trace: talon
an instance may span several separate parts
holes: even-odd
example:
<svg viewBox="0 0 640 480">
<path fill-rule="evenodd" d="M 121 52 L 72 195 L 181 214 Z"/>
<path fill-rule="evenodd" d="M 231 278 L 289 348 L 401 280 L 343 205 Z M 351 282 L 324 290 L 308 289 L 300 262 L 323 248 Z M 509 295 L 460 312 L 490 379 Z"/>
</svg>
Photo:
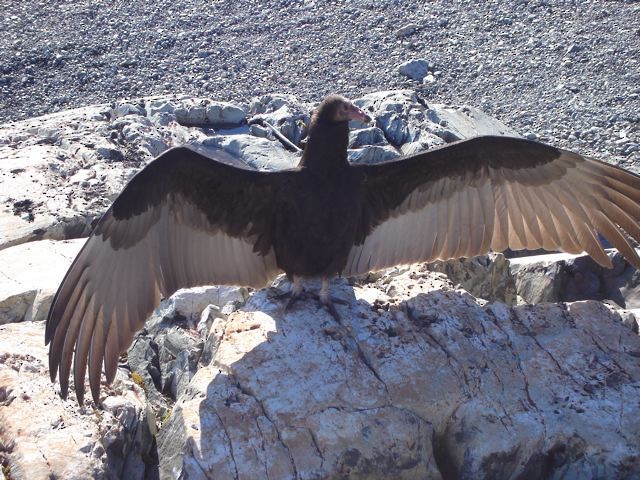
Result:
<svg viewBox="0 0 640 480">
<path fill-rule="evenodd" d="M 325 297 L 327 298 L 321 298 L 321 303 L 329 312 L 335 320 L 339 323 L 341 322 L 341 318 L 336 309 L 332 301 L 329 297 Z"/>
<path fill-rule="evenodd" d="M 290 291 L 292 292 L 288 292 L 288 300 L 285 305 L 284 310 L 285 312 L 289 310 L 294 304 L 296 301 L 300 300 L 303 296 L 300 292 Z"/>
<path fill-rule="evenodd" d="M 284 307 L 284 312 L 287 312 L 294 304 L 298 300 L 303 297 L 303 290 L 301 280 L 300 278 L 295 278 L 294 276 L 292 283 L 290 291 L 282 293 L 275 297 L 280 300 L 287 298 L 288 299 Z"/>
<path fill-rule="evenodd" d="M 335 320 L 339 323 L 342 321 L 333 303 L 334 301 L 338 303 L 344 304 L 348 303 L 340 299 L 332 299 L 329 294 L 328 287 L 329 289 L 329 280 L 325 278 L 322 283 L 322 287 L 319 294 L 319 298 L 321 303 L 329 312 Z"/>
</svg>

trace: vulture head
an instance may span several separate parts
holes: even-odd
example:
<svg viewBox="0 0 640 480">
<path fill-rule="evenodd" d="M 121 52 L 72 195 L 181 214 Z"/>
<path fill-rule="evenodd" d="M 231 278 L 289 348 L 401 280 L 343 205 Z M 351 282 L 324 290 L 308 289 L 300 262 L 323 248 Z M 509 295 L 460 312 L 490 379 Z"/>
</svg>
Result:
<svg viewBox="0 0 640 480">
<path fill-rule="evenodd" d="M 303 156 L 300 165 L 317 171 L 332 170 L 338 165 L 347 165 L 347 150 L 349 135 L 349 120 L 358 120 L 364 123 L 371 123 L 371 117 L 345 97 L 338 95 L 330 95 L 322 101 L 313 114 L 311 120 Z"/>
<path fill-rule="evenodd" d="M 371 122 L 371 118 L 361 109 L 355 105 L 348 99 L 339 95 L 330 95 L 322 101 L 316 110 L 313 116 L 313 121 L 327 124 L 347 122 L 351 120 L 358 120 L 365 123 Z"/>
</svg>

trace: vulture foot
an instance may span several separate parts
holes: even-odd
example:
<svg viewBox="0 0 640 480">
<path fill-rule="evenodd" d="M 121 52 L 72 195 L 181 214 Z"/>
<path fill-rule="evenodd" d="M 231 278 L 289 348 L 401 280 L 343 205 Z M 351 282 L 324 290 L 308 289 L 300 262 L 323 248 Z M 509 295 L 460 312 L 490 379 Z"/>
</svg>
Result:
<svg viewBox="0 0 640 480">
<path fill-rule="evenodd" d="M 315 298 L 318 302 L 320 308 L 325 308 L 339 324 L 341 319 L 336 309 L 334 303 L 344 305 L 348 305 L 349 302 L 339 298 L 334 298 L 329 295 L 328 290 L 328 279 L 323 279 L 322 288 L 318 294 L 307 292 L 302 288 L 302 283 L 300 278 L 295 278 L 289 291 L 276 294 L 273 298 L 277 300 L 287 300 L 283 310 L 283 314 L 290 310 L 297 301 L 302 300 L 306 300 L 310 298 Z"/>
<path fill-rule="evenodd" d="M 326 297 L 320 296 L 319 301 L 322 307 L 326 308 L 335 320 L 339 323 L 341 323 L 341 318 L 337 311 L 335 307 L 334 302 L 344 304 L 348 303 L 338 299 L 334 299 L 330 297 Z"/>
<path fill-rule="evenodd" d="M 307 296 L 301 291 L 292 291 L 283 296 L 285 297 L 284 298 L 288 297 L 288 299 L 285 305 L 284 310 L 285 312 L 289 311 L 292 306 L 299 300 L 303 299 Z"/>
</svg>

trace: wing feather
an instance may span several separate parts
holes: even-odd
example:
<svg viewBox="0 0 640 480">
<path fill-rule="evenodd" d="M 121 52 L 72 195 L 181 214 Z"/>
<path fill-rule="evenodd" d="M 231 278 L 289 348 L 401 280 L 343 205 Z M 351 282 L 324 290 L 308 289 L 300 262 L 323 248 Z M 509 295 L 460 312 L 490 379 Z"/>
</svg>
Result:
<svg viewBox="0 0 640 480">
<path fill-rule="evenodd" d="M 52 381 L 59 375 L 62 396 L 67 397 L 72 360 L 75 389 L 79 403 L 83 401 L 85 373 L 87 369 L 92 396 L 97 403 L 99 397 L 101 372 L 103 368 L 110 383 L 115 376 L 119 354 L 129 346 L 135 333 L 161 300 L 180 288 L 210 284 L 263 286 L 279 272 L 270 239 L 270 207 L 277 188 L 291 172 L 272 173 L 243 170 L 200 155 L 185 148 L 171 150 L 153 162 L 132 180 L 101 220 L 70 268 L 55 297 L 48 315 L 45 341 L 50 344 L 50 370 Z"/>
<path fill-rule="evenodd" d="M 368 268 L 382 268 L 405 263 L 472 256 L 508 249 L 558 249 L 573 253 L 588 252 L 601 265 L 610 267 L 611 263 L 597 239 L 597 233 L 603 234 L 635 267 L 640 267 L 640 260 L 629 240 L 640 241 L 640 177 L 617 167 L 564 150 L 525 140 L 505 137 L 478 137 L 415 155 L 373 165 L 358 165 L 366 179 L 366 200 L 377 194 L 384 202 L 377 201 L 375 210 L 365 208 L 368 222 L 356 238 L 363 239 L 352 247 L 344 275 L 363 274 Z M 360 262 L 363 251 L 371 260 Z M 424 242 L 415 243 L 416 236 Z"/>
<path fill-rule="evenodd" d="M 540 224 L 539 214 L 531 197 L 530 193 L 530 189 L 525 188 L 520 185 L 516 185 L 516 195 L 519 200 L 521 209 L 527 217 L 524 222 L 527 239 L 528 248 L 532 248 L 528 245 L 543 245 L 544 242 Z"/>
<path fill-rule="evenodd" d="M 522 209 L 519 203 L 519 197 L 515 190 L 517 186 L 517 182 L 505 182 L 502 187 L 505 194 L 505 200 L 509 208 L 507 209 L 509 221 L 509 233 L 508 238 L 509 244 L 513 249 L 518 250 L 525 249 L 527 246 L 527 239 L 524 224 L 524 217 L 525 213 Z"/>
<path fill-rule="evenodd" d="M 542 248 L 551 251 L 558 249 L 560 245 L 560 241 L 556 229 L 554 220 L 550 212 L 550 208 L 547 203 L 547 198 L 545 194 L 535 195 L 527 189 L 522 189 L 530 193 L 529 198 L 531 204 L 531 208 L 535 211 L 539 221 Z"/>
<path fill-rule="evenodd" d="M 484 180 L 478 188 L 478 193 L 479 203 L 481 204 L 482 216 L 477 218 L 482 222 L 483 235 L 480 247 L 471 251 L 469 256 L 473 256 L 478 251 L 488 251 L 491 247 L 491 242 L 494 229 L 496 207 L 495 209 L 495 200 L 492 194 L 490 183 L 488 180 Z"/>
<path fill-rule="evenodd" d="M 509 218 L 505 191 L 499 186 L 494 186 L 493 189 L 495 205 L 494 218 L 494 227 L 491 244 L 488 247 L 498 251 L 503 251 L 509 248 Z M 433 206 L 439 208 L 439 204 L 433 204 Z"/>
<path fill-rule="evenodd" d="M 473 256 L 473 252 L 480 250 L 485 234 L 485 228 L 486 224 L 485 219 L 484 208 L 478 187 L 474 185 L 470 188 L 466 190 L 466 197 L 465 201 L 471 206 L 468 216 L 463 220 L 463 224 L 468 228 L 467 237 L 467 241 L 463 255 L 467 258 Z M 475 219 L 481 220 L 476 223 Z"/>
<path fill-rule="evenodd" d="M 438 236 L 436 246 L 433 257 L 435 259 L 439 259 L 446 258 L 446 245 L 448 234 L 448 222 L 450 203 L 442 203 L 441 208 L 437 209 L 438 214 L 437 233 Z"/>
</svg>

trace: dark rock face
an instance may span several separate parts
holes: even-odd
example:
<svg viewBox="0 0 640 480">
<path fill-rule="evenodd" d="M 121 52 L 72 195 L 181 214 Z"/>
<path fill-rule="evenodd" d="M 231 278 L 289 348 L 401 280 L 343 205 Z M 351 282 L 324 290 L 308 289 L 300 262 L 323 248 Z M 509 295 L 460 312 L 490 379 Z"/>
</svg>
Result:
<svg viewBox="0 0 640 480">
<path fill-rule="evenodd" d="M 633 309 L 640 308 L 640 297 L 637 289 L 640 284 L 640 275 L 636 269 L 625 261 L 619 253 L 612 251 L 609 255 L 613 264 L 613 269 L 606 269 L 600 266 L 588 255 L 568 255 L 562 254 L 512 259 L 510 268 L 515 280 L 517 293 L 526 303 L 555 302 L 568 302 L 591 299 L 611 301 L 622 308 Z"/>
</svg>

